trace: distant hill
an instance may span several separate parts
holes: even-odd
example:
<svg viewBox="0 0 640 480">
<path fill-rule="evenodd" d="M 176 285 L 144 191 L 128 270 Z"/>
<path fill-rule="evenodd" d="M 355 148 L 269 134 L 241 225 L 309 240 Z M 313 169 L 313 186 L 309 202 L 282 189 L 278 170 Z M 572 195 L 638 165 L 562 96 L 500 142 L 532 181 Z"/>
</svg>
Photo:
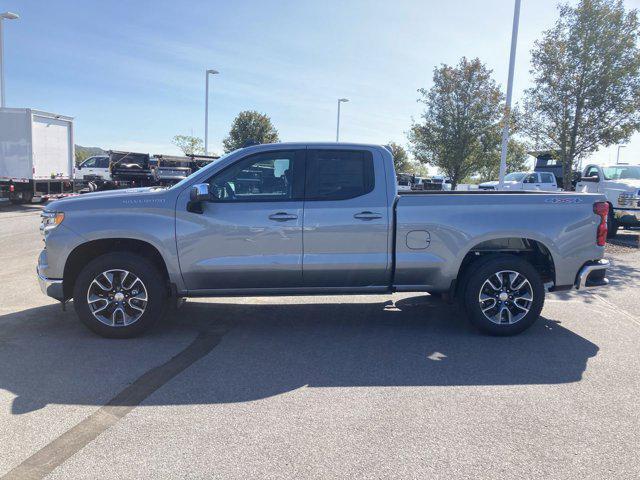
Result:
<svg viewBox="0 0 640 480">
<path fill-rule="evenodd" d="M 91 156 L 97 155 L 101 155 L 106 154 L 106 151 L 101 148 L 97 147 L 84 147 L 79 145 L 75 145 L 75 158 L 76 164 Z"/>
</svg>

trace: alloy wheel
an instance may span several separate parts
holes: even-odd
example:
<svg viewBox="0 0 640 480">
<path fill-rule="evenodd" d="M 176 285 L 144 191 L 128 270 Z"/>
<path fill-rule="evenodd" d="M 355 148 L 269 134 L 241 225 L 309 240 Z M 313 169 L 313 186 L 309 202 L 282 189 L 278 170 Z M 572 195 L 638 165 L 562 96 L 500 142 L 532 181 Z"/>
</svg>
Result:
<svg viewBox="0 0 640 480">
<path fill-rule="evenodd" d="M 514 324 L 520 321 L 528 314 L 533 302 L 533 289 L 528 279 L 520 273 L 512 270 L 503 270 L 495 273 L 485 280 L 480 290 L 478 299 L 482 313 L 490 321 L 497 324 Z"/>
<path fill-rule="evenodd" d="M 148 301 L 147 289 L 142 281 L 135 275 L 127 270 L 117 269 L 111 269 L 97 275 L 90 284 L 87 293 L 87 302 L 91 312 L 96 319 L 107 326 L 114 327 L 128 326 L 139 320 L 145 312 Z"/>
</svg>

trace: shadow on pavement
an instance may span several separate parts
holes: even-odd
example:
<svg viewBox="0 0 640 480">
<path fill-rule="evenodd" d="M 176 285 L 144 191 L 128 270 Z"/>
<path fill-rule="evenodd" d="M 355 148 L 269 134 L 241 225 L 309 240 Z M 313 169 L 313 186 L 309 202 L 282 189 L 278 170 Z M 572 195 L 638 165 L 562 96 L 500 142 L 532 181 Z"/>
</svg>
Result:
<svg viewBox="0 0 640 480">
<path fill-rule="evenodd" d="M 416 296 L 393 303 L 319 303 L 259 304 L 189 302 L 149 334 L 140 338 L 121 341 L 103 339 L 92 334 L 79 323 L 72 311 L 62 313 L 58 304 L 0 316 L 0 387 L 15 394 L 11 413 L 20 414 L 39 409 L 48 404 L 129 405 L 131 395 L 117 395 L 124 387 L 144 383 L 135 404 L 147 397 L 146 404 L 199 404 L 249 401 L 283 393 L 302 387 L 518 385 L 529 384 L 554 384 L 579 381 L 590 358 L 598 354 L 597 346 L 550 319 L 542 318 L 530 329 L 519 336 L 508 338 L 487 337 L 476 333 L 457 310 L 428 296 Z M 173 378 L 172 389 L 160 395 L 150 395 Z"/>
</svg>

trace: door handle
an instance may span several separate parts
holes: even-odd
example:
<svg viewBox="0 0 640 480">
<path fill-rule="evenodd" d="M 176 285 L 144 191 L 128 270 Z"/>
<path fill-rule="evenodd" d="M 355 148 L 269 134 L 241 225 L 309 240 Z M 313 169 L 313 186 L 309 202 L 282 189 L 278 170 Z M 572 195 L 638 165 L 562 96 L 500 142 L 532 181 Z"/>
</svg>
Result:
<svg viewBox="0 0 640 480">
<path fill-rule="evenodd" d="M 381 214 L 369 211 L 364 211 L 362 212 L 354 214 L 354 218 L 362 220 L 370 220 L 383 218 Z"/>
<path fill-rule="evenodd" d="M 294 214 L 289 214 L 285 212 L 277 212 L 279 213 L 272 214 L 267 217 L 271 220 L 278 221 L 282 221 L 295 220 L 299 217 L 298 216 Z"/>
</svg>

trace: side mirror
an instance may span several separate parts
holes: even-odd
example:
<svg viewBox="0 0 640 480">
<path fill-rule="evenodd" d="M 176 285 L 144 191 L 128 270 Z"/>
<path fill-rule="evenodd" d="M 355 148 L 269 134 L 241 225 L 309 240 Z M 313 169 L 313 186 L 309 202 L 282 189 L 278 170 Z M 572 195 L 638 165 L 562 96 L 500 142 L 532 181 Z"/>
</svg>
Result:
<svg viewBox="0 0 640 480">
<path fill-rule="evenodd" d="M 211 197 L 209 190 L 209 184 L 197 184 L 191 187 L 190 194 L 190 200 L 193 202 L 198 202 L 209 201 Z"/>
<path fill-rule="evenodd" d="M 595 183 L 599 182 L 600 179 L 598 175 L 593 175 L 595 176 L 591 176 L 581 177 L 580 180 L 582 182 L 591 182 Z"/>
</svg>

